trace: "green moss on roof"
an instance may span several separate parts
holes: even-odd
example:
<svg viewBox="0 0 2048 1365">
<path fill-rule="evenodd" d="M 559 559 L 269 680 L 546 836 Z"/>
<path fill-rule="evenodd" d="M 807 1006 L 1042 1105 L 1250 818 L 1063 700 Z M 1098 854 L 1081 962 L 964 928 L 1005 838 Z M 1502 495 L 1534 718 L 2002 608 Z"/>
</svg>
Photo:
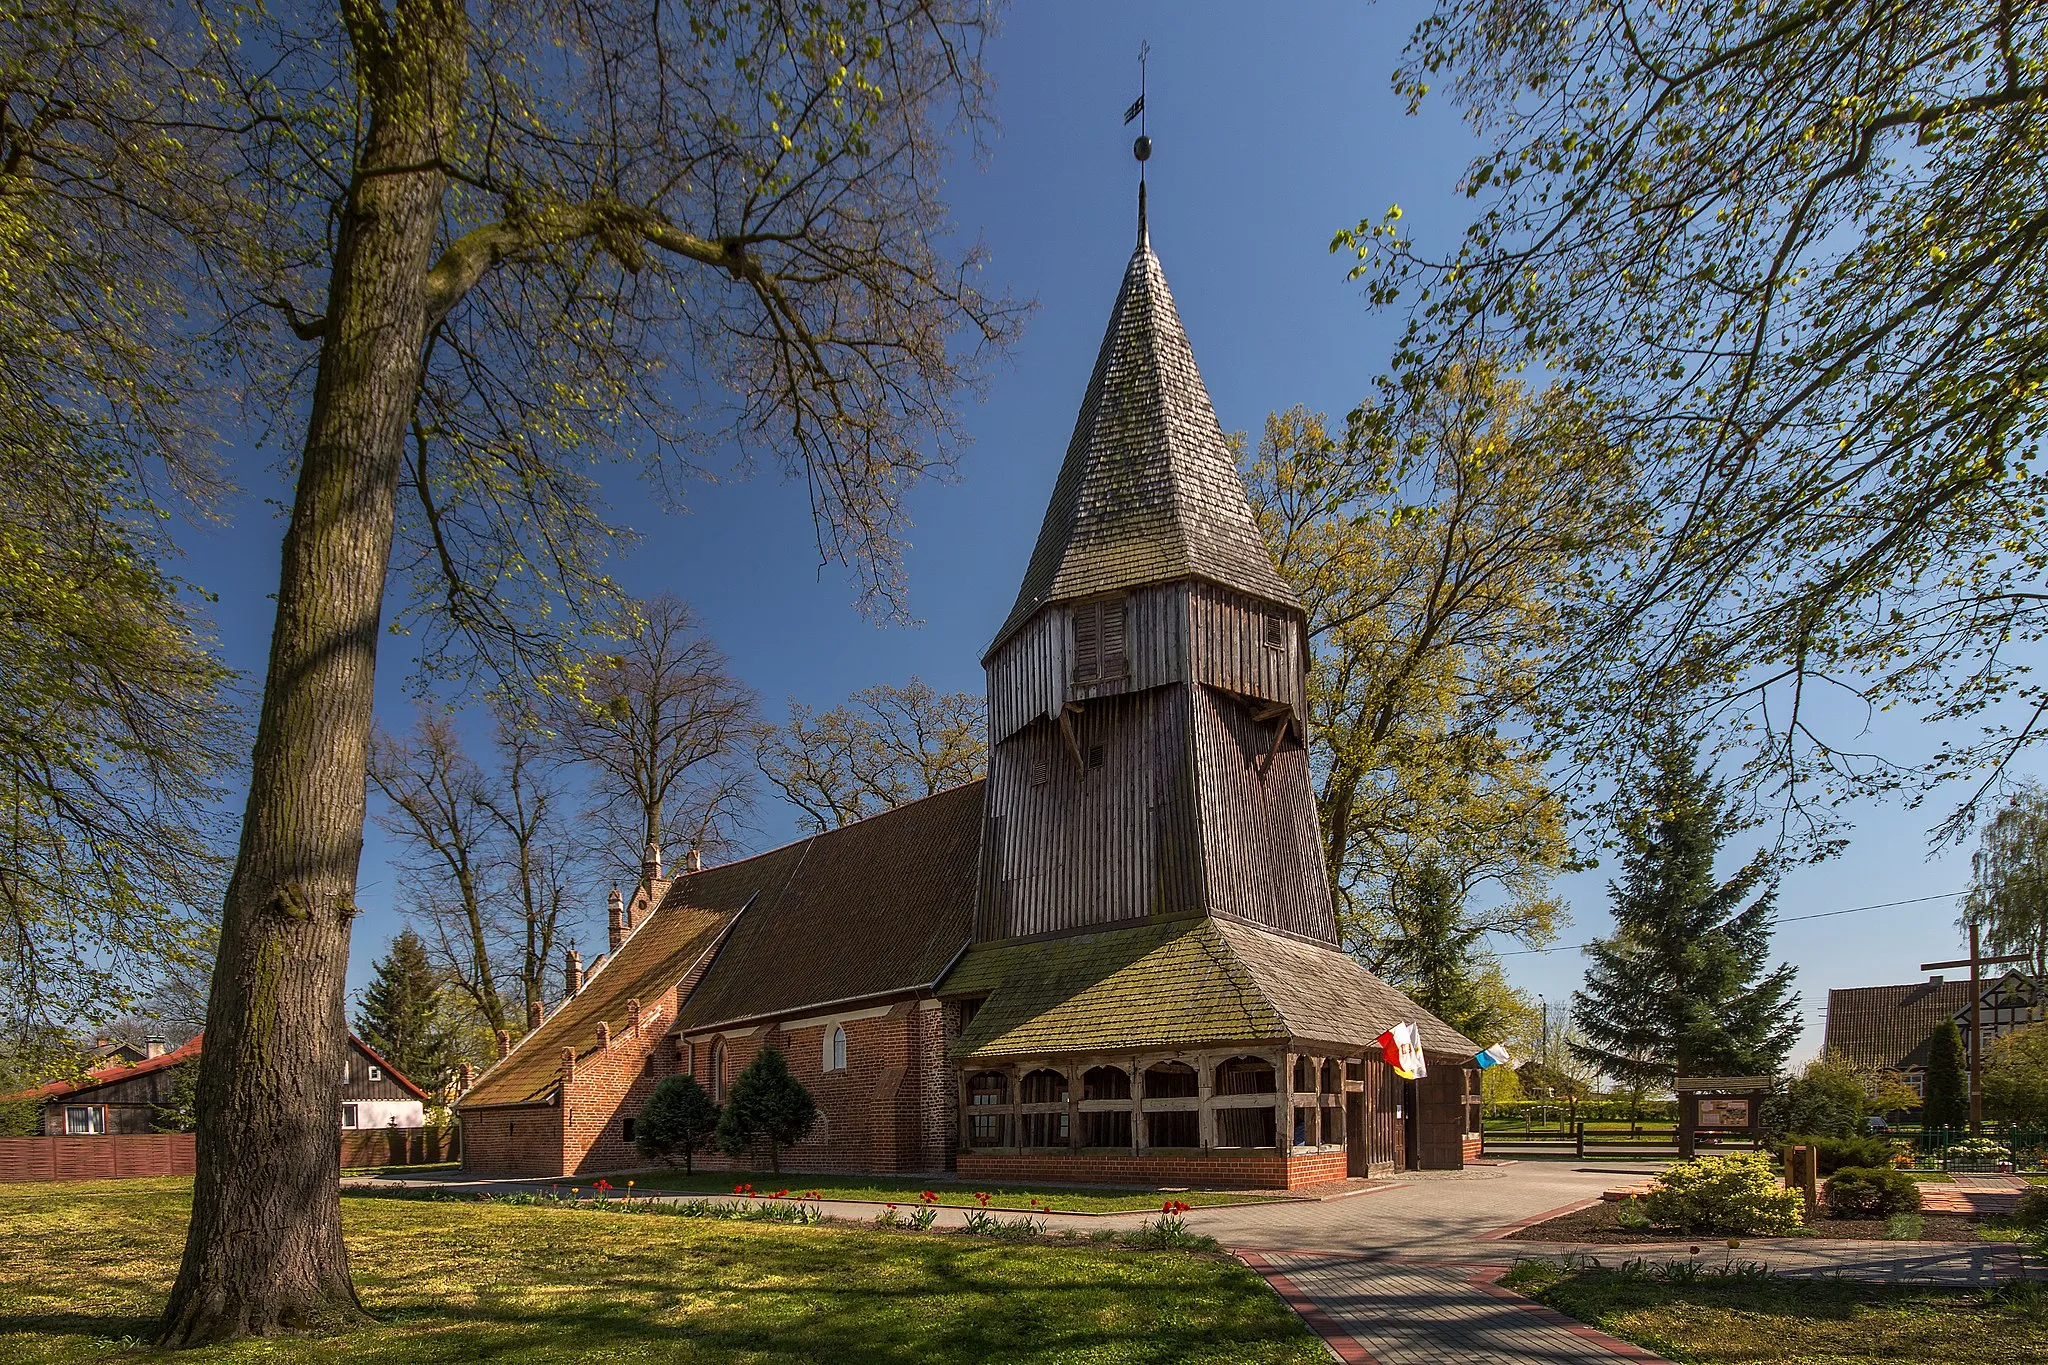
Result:
<svg viewBox="0 0 2048 1365">
<path fill-rule="evenodd" d="M 1288 1028 L 1210 919 L 1191 919 L 1096 934 L 1037 942 L 977 946 L 969 950 L 940 988 L 943 996 L 987 996 L 954 1050 L 956 1056 L 1002 1056 L 1183 1046 L 1208 1042 L 1286 1038 Z"/>
</svg>

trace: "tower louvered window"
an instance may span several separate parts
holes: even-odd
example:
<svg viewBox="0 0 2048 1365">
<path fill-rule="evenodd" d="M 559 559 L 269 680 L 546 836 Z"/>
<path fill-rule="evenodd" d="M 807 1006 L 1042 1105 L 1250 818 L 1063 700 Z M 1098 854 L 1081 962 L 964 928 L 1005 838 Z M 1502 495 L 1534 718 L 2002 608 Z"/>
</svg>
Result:
<svg viewBox="0 0 2048 1365">
<path fill-rule="evenodd" d="M 1123 677 L 1127 672 L 1127 636 L 1126 599 L 1120 597 L 1079 605 L 1072 610 L 1075 655 L 1073 682 L 1083 684 Z"/>
</svg>

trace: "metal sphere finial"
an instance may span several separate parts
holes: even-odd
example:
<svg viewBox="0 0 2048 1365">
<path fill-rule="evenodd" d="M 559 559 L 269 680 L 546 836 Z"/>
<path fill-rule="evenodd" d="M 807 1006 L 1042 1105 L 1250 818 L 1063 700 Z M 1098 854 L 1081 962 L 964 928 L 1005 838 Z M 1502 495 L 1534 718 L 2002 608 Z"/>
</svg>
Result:
<svg viewBox="0 0 2048 1365">
<path fill-rule="evenodd" d="M 1141 135 L 1134 140 L 1133 149 L 1134 158 L 1141 163 L 1148 161 L 1152 152 L 1152 142 L 1148 136 Z"/>
</svg>

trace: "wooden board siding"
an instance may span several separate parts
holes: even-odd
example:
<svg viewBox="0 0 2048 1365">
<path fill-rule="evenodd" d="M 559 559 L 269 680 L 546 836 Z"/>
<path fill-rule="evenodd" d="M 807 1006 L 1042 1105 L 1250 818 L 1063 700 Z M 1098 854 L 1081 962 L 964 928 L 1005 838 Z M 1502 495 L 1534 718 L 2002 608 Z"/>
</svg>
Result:
<svg viewBox="0 0 2048 1365">
<path fill-rule="evenodd" d="M 1194 913 L 1200 910 L 1200 852 L 1184 690 L 1155 689 L 1092 702 L 1072 718 L 1073 746 L 1055 722 L 1041 721 L 996 746 L 991 758 L 982 886 L 976 929 L 978 941 L 1082 929 L 1150 916 Z M 1100 767 L 1084 766 L 1096 745 L 1104 752 Z"/>
<path fill-rule="evenodd" d="M 1255 722 L 1247 703 L 1207 688 L 1196 690 L 1192 711 L 1209 906 L 1213 912 L 1325 942 L 1335 943 L 1333 914 L 1320 849 L 1304 748 L 1291 734 L 1274 749 L 1278 721 Z"/>
<path fill-rule="evenodd" d="M 1042 611 L 992 656 L 986 669 L 991 743 L 999 743 L 1040 719 L 1056 719 L 1066 703 L 1125 694 L 1182 681 L 1187 677 L 1188 584 L 1176 583 L 1133 590 L 1125 599 L 1125 675 L 1078 686 L 1073 683 L 1072 604 L 1055 604 Z"/>
<path fill-rule="evenodd" d="M 386 1063 L 374 1059 L 364 1050 L 351 1043 L 348 1055 L 348 1078 L 341 1088 L 342 1102 L 415 1100 L 419 1098 L 417 1092 L 407 1088 L 394 1079 Z M 371 1066 L 377 1067 L 380 1073 L 379 1080 L 368 1079 Z"/>
<path fill-rule="evenodd" d="M 1229 591 L 1215 585 L 1199 582 L 1188 585 L 1187 602 L 1191 674 L 1193 681 L 1243 696 L 1288 704 L 1298 718 L 1306 715 L 1305 660 L 1302 655 L 1301 615 L 1297 610 Z M 1281 648 L 1266 644 L 1267 621 L 1276 617 L 1283 623 Z"/>
</svg>

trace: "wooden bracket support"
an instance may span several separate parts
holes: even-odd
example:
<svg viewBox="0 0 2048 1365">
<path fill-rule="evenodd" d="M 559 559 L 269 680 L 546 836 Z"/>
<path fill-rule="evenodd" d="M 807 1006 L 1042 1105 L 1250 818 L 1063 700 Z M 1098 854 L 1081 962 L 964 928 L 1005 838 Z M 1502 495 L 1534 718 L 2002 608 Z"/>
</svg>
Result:
<svg viewBox="0 0 2048 1365">
<path fill-rule="evenodd" d="M 1077 703 L 1069 702 L 1062 709 L 1059 719 L 1060 731 L 1076 764 L 1077 777 L 1085 777 L 1085 760 L 1072 726 L 1072 717 L 1079 714 L 1082 709 Z"/>
</svg>

